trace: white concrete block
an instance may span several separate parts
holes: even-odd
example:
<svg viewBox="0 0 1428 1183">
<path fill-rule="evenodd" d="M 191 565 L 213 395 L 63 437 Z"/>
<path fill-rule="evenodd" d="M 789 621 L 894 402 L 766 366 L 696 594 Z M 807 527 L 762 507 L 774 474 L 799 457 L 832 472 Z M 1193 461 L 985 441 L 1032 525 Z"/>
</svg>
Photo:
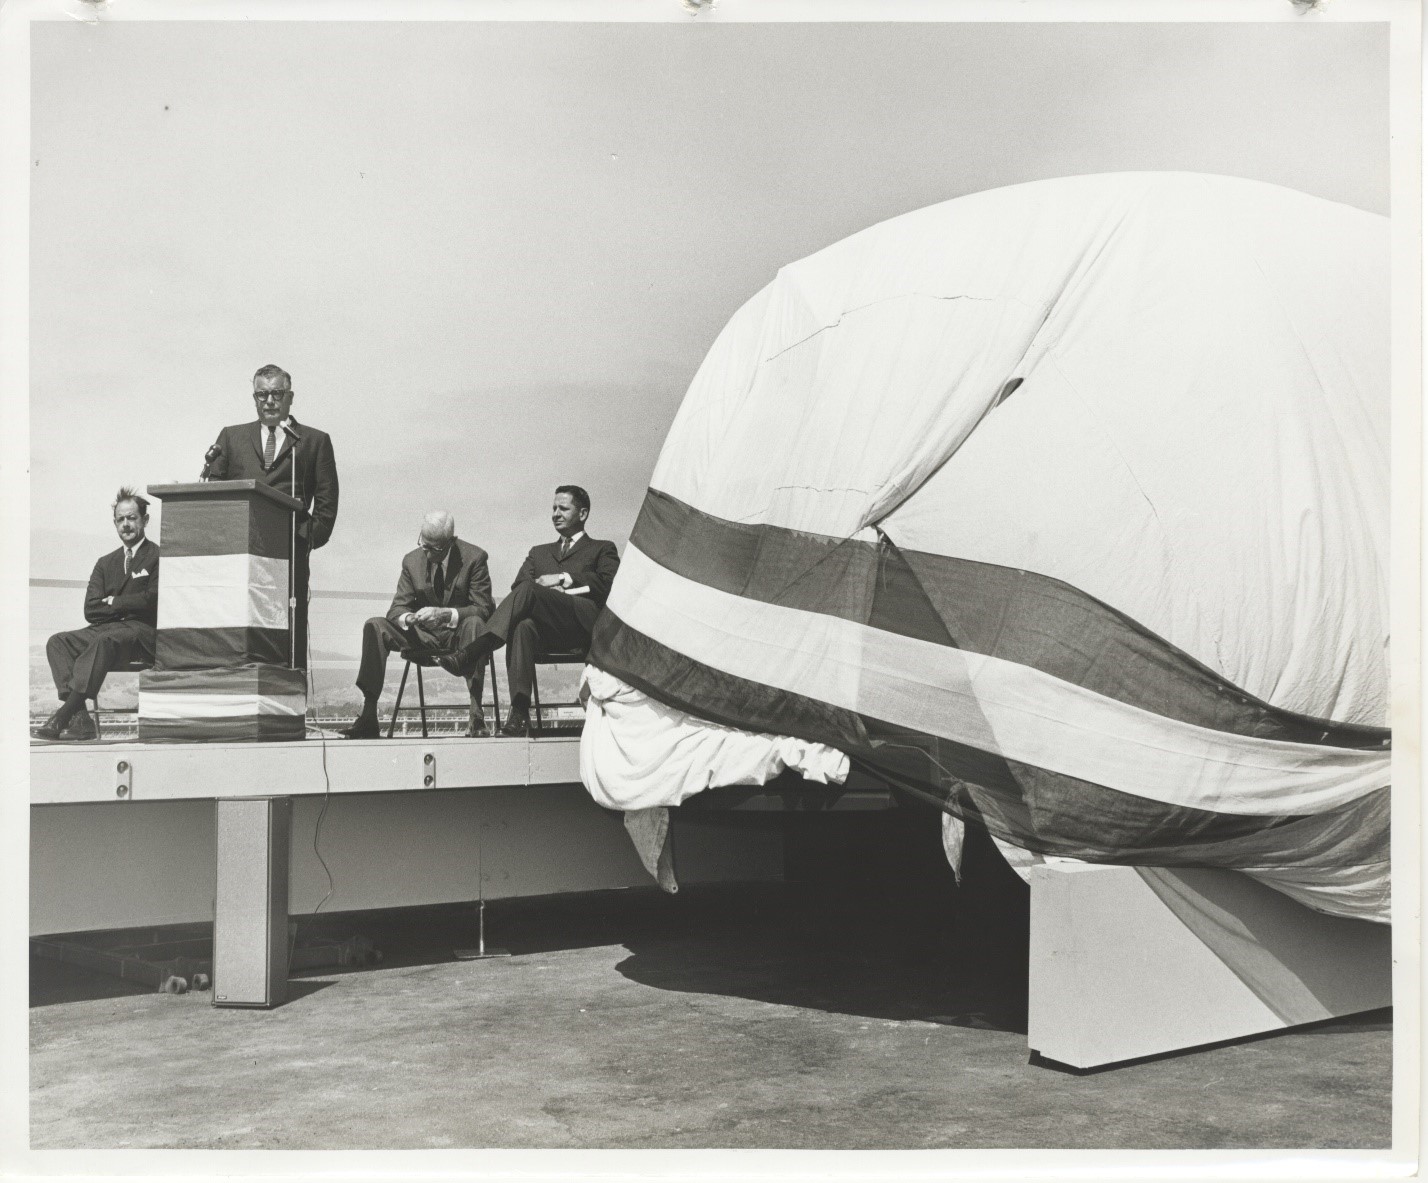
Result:
<svg viewBox="0 0 1428 1183">
<path fill-rule="evenodd" d="M 1043 1057 L 1076 1067 L 1091 1067 L 1261 1033 L 1390 1005 L 1391 950 L 1388 926 L 1324 916 L 1235 871 L 1051 864 L 1032 868 L 1028 1046 Z"/>
</svg>

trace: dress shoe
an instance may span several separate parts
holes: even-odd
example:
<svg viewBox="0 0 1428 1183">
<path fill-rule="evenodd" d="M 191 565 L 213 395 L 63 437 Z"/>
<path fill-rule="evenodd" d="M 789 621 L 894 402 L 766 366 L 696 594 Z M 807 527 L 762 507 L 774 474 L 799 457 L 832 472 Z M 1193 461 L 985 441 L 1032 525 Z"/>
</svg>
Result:
<svg viewBox="0 0 1428 1183">
<path fill-rule="evenodd" d="M 368 739 L 381 737 L 380 726 L 375 716 L 363 714 L 358 716 L 351 726 L 339 733 L 346 739 Z"/>
<path fill-rule="evenodd" d="M 437 656 L 436 661 L 439 666 L 448 672 L 460 677 L 468 677 L 480 666 L 501 642 L 495 634 L 482 634 L 473 641 L 449 653 Z"/>
<path fill-rule="evenodd" d="M 31 730 L 32 738 L 55 742 L 60 741 L 62 737 L 62 727 L 57 721 L 58 712 L 54 712 L 42 725 Z"/>
<path fill-rule="evenodd" d="M 513 709 L 501 729 L 501 735 L 508 737 L 525 737 L 530 735 L 530 720 L 527 712 L 519 709 Z"/>
<path fill-rule="evenodd" d="M 484 719 L 470 721 L 466 730 L 466 736 L 470 738 L 486 738 L 490 737 L 490 732 L 484 720 Z"/>
<path fill-rule="evenodd" d="M 71 719 L 63 731 L 64 738 L 84 741 L 98 739 L 98 729 L 95 719 L 86 708 L 81 708 Z"/>
<path fill-rule="evenodd" d="M 458 651 L 451 653 L 437 655 L 434 660 L 438 666 L 447 672 L 458 677 L 466 676 L 465 663 L 462 656 L 462 652 Z"/>
</svg>

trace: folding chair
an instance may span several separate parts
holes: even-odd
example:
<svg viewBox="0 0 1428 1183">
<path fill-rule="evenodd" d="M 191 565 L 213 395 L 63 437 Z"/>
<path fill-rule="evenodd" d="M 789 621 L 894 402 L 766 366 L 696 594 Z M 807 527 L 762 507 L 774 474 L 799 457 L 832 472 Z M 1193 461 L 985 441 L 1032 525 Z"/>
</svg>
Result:
<svg viewBox="0 0 1428 1183">
<path fill-rule="evenodd" d="M 532 703 L 535 719 L 535 730 L 537 734 L 543 731 L 543 726 L 538 677 L 538 667 L 542 664 L 555 664 L 578 663 L 582 664 L 586 661 L 588 648 L 566 650 L 541 650 L 536 654 L 532 676 Z"/>
<path fill-rule="evenodd" d="M 417 671 L 417 686 L 422 733 L 422 738 L 428 738 L 428 729 L 422 669 L 436 667 L 438 653 L 426 649 L 416 648 L 404 652 L 405 664 L 396 700 L 387 731 L 387 738 L 391 738 L 402 707 L 402 700 L 410 671 L 414 665 Z M 495 663 L 490 654 L 483 660 L 487 668 L 486 683 L 491 687 L 494 715 L 494 730 L 499 731 L 501 724 L 499 693 L 495 678 Z M 482 700 L 472 705 L 475 711 L 483 713 L 484 693 L 483 689 Z"/>
</svg>

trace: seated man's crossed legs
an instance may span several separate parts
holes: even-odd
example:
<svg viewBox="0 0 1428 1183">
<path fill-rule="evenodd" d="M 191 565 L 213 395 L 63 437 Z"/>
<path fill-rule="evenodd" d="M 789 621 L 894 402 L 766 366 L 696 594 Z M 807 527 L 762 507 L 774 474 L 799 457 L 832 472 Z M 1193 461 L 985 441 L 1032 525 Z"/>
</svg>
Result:
<svg viewBox="0 0 1428 1183">
<path fill-rule="evenodd" d="M 97 725 L 85 706 L 86 699 L 96 699 L 109 671 L 134 663 L 151 664 L 154 660 L 154 628 L 140 621 L 123 621 L 95 625 L 50 636 L 46 646 L 47 657 L 61 706 L 34 734 L 43 739 L 92 739 L 97 737 Z"/>
<path fill-rule="evenodd" d="M 409 628 L 401 628 L 385 617 L 370 617 L 363 626 L 361 660 L 356 684 L 363 696 L 364 704 L 358 718 L 344 734 L 352 738 L 377 738 L 381 734 L 377 705 L 385 682 L 388 659 L 391 654 L 426 653 L 437 657 L 443 668 L 450 668 L 441 658 L 473 643 L 484 629 L 483 623 L 476 615 L 460 619 L 456 628 L 430 628 L 415 621 Z M 481 709 L 485 667 L 483 661 L 462 674 L 467 683 L 470 701 L 470 720 L 467 734 L 479 734 L 485 730 L 484 716 Z"/>
<path fill-rule="evenodd" d="M 534 678 L 535 657 L 542 650 L 586 649 L 600 608 L 585 597 L 568 595 L 557 589 L 540 586 L 531 581 L 521 581 L 500 604 L 472 642 L 461 645 L 451 656 L 439 659 L 439 663 L 451 672 L 466 675 L 482 666 L 487 656 L 502 646 L 507 646 L 506 661 L 510 692 L 510 711 L 501 732 L 508 735 L 529 734 L 529 707 Z"/>
</svg>

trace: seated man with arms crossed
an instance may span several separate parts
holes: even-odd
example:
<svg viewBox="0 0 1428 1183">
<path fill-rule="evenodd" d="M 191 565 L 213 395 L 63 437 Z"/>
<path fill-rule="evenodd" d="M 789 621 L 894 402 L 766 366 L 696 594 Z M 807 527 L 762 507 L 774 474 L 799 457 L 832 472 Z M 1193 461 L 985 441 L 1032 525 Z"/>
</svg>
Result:
<svg viewBox="0 0 1428 1183">
<path fill-rule="evenodd" d="M 31 734 L 45 740 L 97 738 L 97 725 L 86 709 L 85 699 L 96 696 L 110 670 L 134 662 L 153 663 L 155 656 L 159 547 L 144 536 L 148 522 L 148 501 L 130 487 L 122 487 L 113 504 L 113 522 L 122 546 L 97 560 L 86 591 L 83 611 L 89 627 L 50 636 L 46 653 L 62 706 Z"/>
<path fill-rule="evenodd" d="M 369 618 L 363 629 L 361 662 L 356 683 L 364 697 L 364 706 L 354 723 L 342 733 L 348 738 L 378 738 L 380 733 L 376 704 L 384 684 L 388 653 L 419 649 L 443 655 L 474 641 L 494 606 L 486 551 L 455 536 L 454 518 L 448 511 L 436 510 L 426 514 L 418 535 L 418 548 L 404 557 L 396 593 L 386 616 Z M 484 734 L 485 724 L 481 706 L 484 666 L 479 664 L 466 676 L 470 695 L 470 720 L 467 735 Z"/>
<path fill-rule="evenodd" d="M 521 736 L 529 734 L 529 706 L 536 655 L 541 650 L 584 650 L 589 644 L 594 624 L 606 600 L 620 561 L 614 543 L 592 539 L 583 531 L 590 507 L 589 495 L 580 486 L 561 485 L 555 491 L 551 518 L 560 537 L 556 542 L 533 546 L 518 573 L 510 594 L 502 601 L 473 642 L 438 660 L 449 671 L 466 675 L 498 647 L 508 644 L 507 665 L 511 699 L 510 713 L 501 730 L 505 736 Z"/>
</svg>

